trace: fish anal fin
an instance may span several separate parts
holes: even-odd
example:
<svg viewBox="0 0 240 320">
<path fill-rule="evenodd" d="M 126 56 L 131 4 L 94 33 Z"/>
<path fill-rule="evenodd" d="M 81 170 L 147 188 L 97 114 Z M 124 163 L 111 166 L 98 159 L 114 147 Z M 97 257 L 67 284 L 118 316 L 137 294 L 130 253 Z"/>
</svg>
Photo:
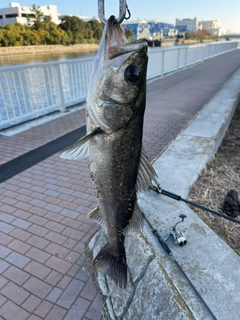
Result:
<svg viewBox="0 0 240 320">
<path fill-rule="evenodd" d="M 151 187 L 152 185 L 153 180 L 158 186 L 159 184 L 159 183 L 157 179 L 157 175 L 150 161 L 149 161 L 145 151 L 143 147 L 142 148 L 142 149 L 139 166 L 137 180 L 136 189 L 137 191 L 144 190 L 148 190 L 150 185 Z"/>
<path fill-rule="evenodd" d="M 127 285 L 127 265 L 125 252 L 124 245 L 121 246 L 116 248 L 110 244 L 108 242 L 103 248 L 97 255 L 94 260 L 93 264 L 96 268 L 98 271 L 104 269 L 106 275 L 107 275 L 112 279 L 114 280 L 117 285 L 121 288 L 125 289 Z"/>
<path fill-rule="evenodd" d="M 136 202 L 134 206 L 134 209 L 132 217 L 128 225 L 125 229 L 125 235 L 128 236 L 132 236 L 137 234 L 138 233 L 142 231 L 143 225 L 143 218 L 138 205 L 137 202 Z"/>
<path fill-rule="evenodd" d="M 102 133 L 102 131 L 100 128 L 96 128 L 94 131 L 89 134 L 84 136 L 75 143 L 69 147 L 64 150 L 60 156 L 60 158 L 64 159 L 73 160 L 78 160 L 86 158 L 89 156 L 89 143 L 88 143 L 90 138 L 97 134 Z"/>
<path fill-rule="evenodd" d="M 92 210 L 92 211 L 87 214 L 87 217 L 91 219 L 99 224 L 103 227 L 105 228 L 106 227 L 106 223 L 103 219 L 101 215 L 101 213 L 98 207 L 97 207 Z"/>
</svg>

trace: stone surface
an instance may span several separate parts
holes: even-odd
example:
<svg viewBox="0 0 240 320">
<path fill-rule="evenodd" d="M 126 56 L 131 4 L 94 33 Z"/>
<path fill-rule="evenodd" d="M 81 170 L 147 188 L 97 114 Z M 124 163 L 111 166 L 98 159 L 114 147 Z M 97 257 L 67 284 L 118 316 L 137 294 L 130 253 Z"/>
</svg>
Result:
<svg viewBox="0 0 240 320">
<path fill-rule="evenodd" d="M 132 302 L 124 316 L 125 319 L 134 319 L 135 315 L 138 314 L 138 319 L 146 319 L 149 315 L 149 319 L 155 320 L 162 319 L 189 319 L 193 316 L 189 309 L 188 310 L 187 304 L 176 289 L 172 284 L 172 280 L 166 276 L 163 268 L 159 261 L 158 262 L 156 258 L 149 266 L 145 276 L 143 277 L 138 286 L 135 293 L 135 298 Z"/>
</svg>

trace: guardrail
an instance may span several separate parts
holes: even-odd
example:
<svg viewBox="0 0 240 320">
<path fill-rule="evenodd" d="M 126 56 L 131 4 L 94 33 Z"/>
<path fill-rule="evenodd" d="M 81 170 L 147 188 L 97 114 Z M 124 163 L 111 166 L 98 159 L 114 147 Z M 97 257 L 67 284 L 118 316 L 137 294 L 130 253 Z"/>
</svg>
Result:
<svg viewBox="0 0 240 320">
<path fill-rule="evenodd" d="M 213 43 L 192 45 L 186 46 L 176 46 L 162 49 L 153 50 L 149 52 L 149 57 L 148 72 L 147 76 L 148 80 L 156 77 L 163 76 L 168 73 L 170 73 L 196 64 L 204 61 L 211 58 L 230 51 L 240 48 L 240 42 L 236 41 L 230 42 L 223 41 L 225 42 L 219 42 Z"/>
<path fill-rule="evenodd" d="M 70 106 L 85 101 L 89 80 L 93 67 L 93 57 L 91 58 L 85 58 L 53 62 L 7 67 L 0 68 L 0 130 L 14 125 L 52 112 L 57 110 L 64 111 Z M 224 53 L 238 48 L 240 43 L 237 41 L 222 42 L 207 44 L 203 44 L 188 46 L 178 46 L 166 48 L 152 49 L 149 50 L 149 60 L 147 78 L 149 80 L 187 67 Z"/>
<path fill-rule="evenodd" d="M 70 60 L 36 64 L 7 67 L 0 68 L 0 129 L 20 123 L 43 115 L 58 110 L 65 111 L 66 107 L 79 103 L 85 100 L 90 75 L 92 71 L 93 63 L 93 57 L 86 59 L 82 59 Z"/>
</svg>

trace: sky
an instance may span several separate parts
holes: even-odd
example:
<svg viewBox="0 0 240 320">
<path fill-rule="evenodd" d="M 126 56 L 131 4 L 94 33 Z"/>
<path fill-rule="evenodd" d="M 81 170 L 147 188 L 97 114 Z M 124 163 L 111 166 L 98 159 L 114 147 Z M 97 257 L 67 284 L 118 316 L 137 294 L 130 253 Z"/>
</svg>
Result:
<svg viewBox="0 0 240 320">
<path fill-rule="evenodd" d="M 169 0 L 126 0 L 131 13 L 131 20 L 144 19 L 151 20 L 156 19 L 162 22 L 175 24 L 175 19 L 177 18 L 181 19 L 188 18 L 192 19 L 196 17 L 200 20 L 219 20 L 222 30 L 224 33 L 228 30 L 240 34 L 240 0 Z M 21 0 L 19 5 L 31 7 L 33 3 L 37 6 L 50 5 L 57 5 L 59 14 L 67 15 L 68 14 L 81 16 L 96 17 L 98 13 L 97 8 L 97 4 L 98 0 Z M 105 14 L 107 18 L 113 14 L 118 17 L 118 10 L 119 0 L 105 0 Z M 9 7 L 10 0 L 0 0 L 0 8 L 4 8 Z"/>
</svg>

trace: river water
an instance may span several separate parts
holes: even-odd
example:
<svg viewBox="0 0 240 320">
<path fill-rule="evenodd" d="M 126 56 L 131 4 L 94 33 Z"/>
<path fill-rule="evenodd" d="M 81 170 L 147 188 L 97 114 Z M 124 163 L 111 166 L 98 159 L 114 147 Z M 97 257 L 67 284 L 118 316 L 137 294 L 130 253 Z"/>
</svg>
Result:
<svg viewBox="0 0 240 320">
<path fill-rule="evenodd" d="M 48 53 L 31 53 L 27 54 L 27 53 L 3 55 L 0 54 L 0 67 L 11 66 L 25 64 L 31 64 L 45 62 L 57 61 L 61 60 L 74 59 L 91 57 L 95 56 L 97 51 L 86 51 L 78 52 L 74 51 L 76 52 L 72 52 Z M 149 50 L 158 50 L 162 48 L 160 47 L 153 48 L 149 47 Z"/>
<path fill-rule="evenodd" d="M 0 55 L 0 67 L 9 66 L 11 66 L 23 64 L 31 64 L 45 62 L 56 61 L 70 59 L 84 58 L 91 57 L 96 55 L 96 51 L 83 51 L 81 52 L 72 52 L 50 53 L 40 53 L 34 54 L 36 53 L 26 54 L 27 53 L 22 54 L 18 54 Z"/>
<path fill-rule="evenodd" d="M 3 55 L 0 54 L 0 67 L 12 66 L 16 65 L 27 64 L 31 64 L 38 63 L 55 61 L 72 59 L 85 58 L 92 57 L 96 55 L 97 51 L 84 51 L 80 52 L 76 52 L 46 53 L 34 53 L 26 54 L 28 53 Z M 157 48 L 149 48 L 149 50 L 161 49 L 159 47 Z"/>
</svg>

